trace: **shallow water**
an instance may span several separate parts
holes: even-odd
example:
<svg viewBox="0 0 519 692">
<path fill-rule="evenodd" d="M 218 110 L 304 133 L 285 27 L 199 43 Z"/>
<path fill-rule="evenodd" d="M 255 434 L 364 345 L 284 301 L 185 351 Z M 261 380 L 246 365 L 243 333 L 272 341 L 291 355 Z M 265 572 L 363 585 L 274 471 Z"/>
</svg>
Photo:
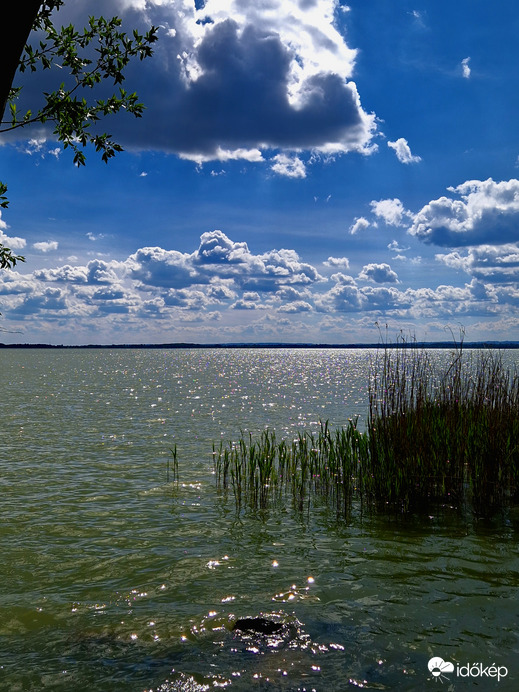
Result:
<svg viewBox="0 0 519 692">
<path fill-rule="evenodd" d="M 442 681 L 445 689 L 518 689 L 519 515 L 513 511 L 492 521 L 478 521 L 449 509 L 403 520 L 365 515 L 356 506 L 347 521 L 320 506 L 300 513 L 287 505 L 264 513 L 236 512 L 232 499 L 217 496 L 212 468 L 212 443 L 268 427 L 289 438 L 300 429 L 316 429 L 320 419 L 339 426 L 355 415 L 365 417 L 370 353 L 364 350 L 30 350 L 1 350 L 3 443 L 0 459 L 1 524 L 0 529 L 0 690 L 118 691 L 231 689 L 340 691 L 348 688 L 422 690 Z M 500 680 L 484 674 L 463 677 L 455 671 L 433 679 L 426 664 L 435 655 L 462 667 L 476 662 L 509 670 Z M 281 633 L 267 637 L 231 631 L 235 618 L 262 615 L 286 624 Z M 169 449 L 177 444 L 181 481 L 168 480 Z"/>
</svg>

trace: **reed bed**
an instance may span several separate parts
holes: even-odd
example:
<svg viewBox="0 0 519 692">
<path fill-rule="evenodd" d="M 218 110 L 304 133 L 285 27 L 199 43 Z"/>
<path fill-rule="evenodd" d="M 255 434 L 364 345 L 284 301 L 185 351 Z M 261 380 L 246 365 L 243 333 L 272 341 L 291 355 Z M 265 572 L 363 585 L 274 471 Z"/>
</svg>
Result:
<svg viewBox="0 0 519 692">
<path fill-rule="evenodd" d="M 360 499 L 361 505 L 403 512 L 426 508 L 432 503 L 454 507 L 470 506 L 477 515 L 489 515 L 509 504 L 519 501 L 519 375 L 505 368 L 500 353 L 483 350 L 467 357 L 462 341 L 455 348 L 447 365 L 442 368 L 434 364 L 428 352 L 405 343 L 379 350 L 372 364 L 369 394 L 369 414 L 365 432 L 359 432 L 356 421 L 350 420 L 346 426 L 332 431 L 325 421 L 316 432 L 300 432 L 292 441 L 278 440 L 274 431 L 265 430 L 257 438 L 243 433 L 238 441 L 212 448 L 217 486 L 224 493 L 232 491 L 237 507 L 260 509 L 289 500 L 297 509 L 319 499 L 342 514 L 349 512 L 353 498 Z"/>
<path fill-rule="evenodd" d="M 518 499 L 519 463 L 519 376 L 504 367 L 501 353 L 483 349 L 467 355 L 462 340 L 452 353 L 450 361 L 443 369 L 434 365 L 427 351 L 410 348 L 385 349 L 375 364 L 370 389 L 370 408 L 367 432 L 369 450 L 363 476 L 367 494 L 376 502 L 412 509 L 432 500 L 456 505 L 469 503 L 476 514 L 487 515 Z"/>
</svg>

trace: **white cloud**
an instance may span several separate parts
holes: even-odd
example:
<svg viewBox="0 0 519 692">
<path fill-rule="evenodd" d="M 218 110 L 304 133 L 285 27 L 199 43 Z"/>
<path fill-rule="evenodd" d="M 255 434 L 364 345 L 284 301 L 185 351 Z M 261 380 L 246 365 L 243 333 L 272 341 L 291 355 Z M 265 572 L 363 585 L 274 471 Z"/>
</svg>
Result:
<svg viewBox="0 0 519 692">
<path fill-rule="evenodd" d="M 310 284 L 322 279 L 313 265 L 302 262 L 295 250 L 279 249 L 256 255 L 251 252 L 246 243 L 233 241 L 220 230 L 202 233 L 199 247 L 195 252 L 188 254 L 165 250 L 161 248 L 142 248 L 128 258 L 126 265 L 129 276 L 148 286 L 184 288 L 198 284 L 205 285 L 215 279 L 232 281 L 234 288 L 238 286 L 244 290 L 267 292 L 276 291 L 281 286 Z"/>
<path fill-rule="evenodd" d="M 357 312 L 363 309 L 365 302 L 363 295 L 357 286 L 353 277 L 340 274 L 338 274 L 333 277 L 336 281 L 335 286 L 325 293 L 315 297 L 316 308 L 321 311 L 328 312 Z"/>
<path fill-rule="evenodd" d="M 499 245 L 519 241 L 519 180 L 513 179 L 496 183 L 490 178 L 485 181 L 470 180 L 456 187 L 451 187 L 447 190 L 459 198 L 455 199 L 444 196 L 428 203 L 414 217 L 409 233 L 427 243 L 449 247 L 457 247 L 486 244 Z"/>
<path fill-rule="evenodd" d="M 9 315 L 10 319 L 21 317 L 25 317 L 26 315 L 46 313 L 49 315 L 52 313 L 64 313 L 68 307 L 67 298 L 65 292 L 58 288 L 47 287 L 42 289 L 36 289 L 31 293 L 24 296 L 23 300 L 10 310 Z"/>
<path fill-rule="evenodd" d="M 6 235 L 1 229 L 3 228 L 7 228 L 7 225 L 0 219 L 0 243 L 8 247 L 13 250 L 17 251 L 22 249 L 27 245 L 26 240 L 20 237 Z"/>
<path fill-rule="evenodd" d="M 470 59 L 470 57 L 468 57 L 463 59 L 461 63 L 462 69 L 462 74 L 464 78 L 469 79 L 471 75 L 471 69 L 469 65 Z"/>
<path fill-rule="evenodd" d="M 462 270 L 468 272 L 470 271 L 471 259 L 468 255 L 463 257 L 459 252 L 455 251 L 447 254 L 438 254 L 435 256 L 437 260 L 441 262 L 447 266 L 456 270 Z"/>
<path fill-rule="evenodd" d="M 437 254 L 436 259 L 452 269 L 464 271 L 477 279 L 491 283 L 519 283 L 519 243 L 503 245 L 483 245 L 471 248 L 464 256 L 457 251 L 446 254 Z"/>
<path fill-rule="evenodd" d="M 271 160 L 275 162 L 271 167 L 272 170 L 280 175 L 292 178 L 306 178 L 306 167 L 302 160 L 296 156 L 289 156 L 285 154 L 278 154 Z"/>
<path fill-rule="evenodd" d="M 191 253 L 157 247 L 141 248 L 122 261 L 107 262 L 98 258 L 80 266 L 67 265 L 42 269 L 23 276 L 16 271 L 0 273 L 1 307 L 4 319 L 26 323 L 35 340 L 47 328 L 47 341 L 59 322 L 60 336 L 68 329 L 71 341 L 91 339 L 94 331 L 102 325 L 111 340 L 149 340 L 151 325 L 155 324 L 154 338 L 167 340 L 166 334 L 176 333 L 176 338 L 199 341 L 242 340 L 262 337 L 293 339 L 319 339 L 319 316 L 324 314 L 346 326 L 359 319 L 371 320 L 384 319 L 428 321 L 451 319 L 469 321 L 479 315 L 498 320 L 519 308 L 519 242 L 496 245 L 487 244 L 437 255 L 444 268 L 467 273 L 469 284 L 407 287 L 388 263 L 377 261 L 366 263 L 356 278 L 345 274 L 349 264 L 347 257 L 329 257 L 323 265 L 336 270 L 326 283 L 312 264 L 305 262 L 293 249 L 281 248 L 255 254 L 244 241 L 235 241 L 219 230 L 202 233 L 198 246 Z M 385 252 L 408 250 L 393 240 Z M 501 189 L 502 202 L 512 196 Z M 467 196 L 473 188 L 461 187 Z"/>
<path fill-rule="evenodd" d="M 409 250 L 410 248 L 409 246 L 405 247 L 402 247 L 396 240 L 392 240 L 387 246 L 389 250 L 400 253 L 403 253 Z"/>
<path fill-rule="evenodd" d="M 392 148 L 395 152 L 397 157 L 400 162 L 405 164 L 416 163 L 421 161 L 421 157 L 413 155 L 406 139 L 400 138 L 393 142 L 389 140 L 387 143 L 388 147 Z"/>
<path fill-rule="evenodd" d="M 309 312 L 313 310 L 312 305 L 306 301 L 292 301 L 294 302 L 284 304 L 278 308 L 278 312 L 287 313 L 296 313 Z"/>
<path fill-rule="evenodd" d="M 286 285 L 279 288 L 279 289 L 275 294 L 274 299 L 284 302 L 294 302 L 301 301 L 306 299 L 310 300 L 312 295 L 310 290 L 307 286 L 303 288 L 299 287 L 296 288 L 291 285 Z"/>
<path fill-rule="evenodd" d="M 347 46 L 335 26 L 334 15 L 336 8 L 336 0 L 314 0 L 303 2 L 299 0 L 270 0 L 266 2 L 244 2 L 240 0 L 207 0 L 202 7 L 195 15 L 195 21 L 210 17 L 215 27 L 231 18 L 237 23 L 241 31 L 251 26 L 259 27 L 266 36 L 279 36 L 283 45 L 288 47 L 291 53 L 289 65 L 289 99 L 300 108 L 304 104 L 307 97 L 307 79 L 326 73 L 340 74 L 345 78 L 352 77 L 356 52 Z M 192 28 L 193 33 L 204 38 L 212 25 L 206 24 L 201 30 Z"/>
<path fill-rule="evenodd" d="M 338 268 L 348 269 L 350 265 L 348 258 L 344 257 L 328 257 L 327 261 L 324 262 L 325 267 L 326 266 Z"/>
<path fill-rule="evenodd" d="M 171 288 L 180 288 L 189 286 L 195 283 L 196 273 L 190 262 L 189 255 L 175 251 L 168 251 L 158 247 L 146 247 L 140 249 L 126 260 L 127 272 L 131 278 L 149 286 Z"/>
<path fill-rule="evenodd" d="M 358 279 L 366 280 L 378 283 L 398 283 L 398 276 L 387 263 L 370 263 L 365 265 L 359 275 Z"/>
<path fill-rule="evenodd" d="M 42 269 L 34 272 L 34 277 L 40 281 L 51 282 L 79 284 L 89 284 L 93 285 L 104 284 L 109 284 L 119 280 L 120 275 L 124 272 L 124 265 L 114 261 L 108 263 L 98 259 L 89 261 L 86 266 L 76 266 L 66 265 L 51 269 Z"/>
<path fill-rule="evenodd" d="M 39 158 L 43 159 L 48 155 L 52 156 L 58 159 L 62 153 L 62 148 L 59 146 L 50 146 L 51 143 L 54 144 L 53 140 L 49 139 L 51 135 L 43 134 L 33 137 L 25 141 L 20 148 L 22 152 L 30 156 L 36 156 Z M 19 134 L 11 134 L 6 137 L 11 140 L 20 136 Z M 43 130 L 43 126 L 39 126 L 36 130 Z"/>
<path fill-rule="evenodd" d="M 0 294 L 4 296 L 18 296 L 24 294 L 29 294 L 33 292 L 34 288 L 34 283 L 31 279 L 20 274 L 17 271 L 13 270 L 8 272 L 5 271 L 0 273 Z"/>
<path fill-rule="evenodd" d="M 238 310 L 255 310 L 257 307 L 256 302 L 252 301 L 248 301 L 244 299 L 238 299 L 235 303 L 231 305 L 231 309 Z"/>
<path fill-rule="evenodd" d="M 416 10 L 414 10 L 410 13 L 413 18 L 416 27 L 420 29 L 422 29 L 426 28 L 426 24 L 424 18 L 424 13 L 421 12 Z"/>
<path fill-rule="evenodd" d="M 392 287 L 377 287 L 369 286 L 359 288 L 354 278 L 340 273 L 332 277 L 336 282 L 333 288 L 323 294 L 315 296 L 316 309 L 322 312 L 352 313 L 361 312 L 373 312 L 384 314 L 388 311 L 410 309 L 411 301 L 407 294 Z"/>
<path fill-rule="evenodd" d="M 189 289 L 169 289 L 163 297 L 166 306 L 174 306 L 189 310 L 200 310 L 211 304 L 214 304 L 216 301 L 208 296 L 205 292 L 197 288 L 191 288 Z"/>
<path fill-rule="evenodd" d="M 58 249 L 58 241 L 43 241 L 39 242 L 33 243 L 33 248 L 44 253 Z"/>
<path fill-rule="evenodd" d="M 91 232 L 87 232 L 86 237 L 90 240 L 94 242 L 105 237 L 105 234 L 101 233 L 99 233 L 95 234 Z"/>
<path fill-rule="evenodd" d="M 32 138 L 27 141 L 26 145 L 24 150 L 26 154 L 31 155 L 38 154 L 42 154 L 45 145 L 47 140 L 44 136 L 40 138 Z"/>
<path fill-rule="evenodd" d="M 398 198 L 392 199 L 385 199 L 377 201 L 372 201 L 370 205 L 374 214 L 383 220 L 386 224 L 394 226 L 403 226 L 402 222 L 405 217 L 410 216 L 410 213 L 404 209 L 402 202 Z"/>
<path fill-rule="evenodd" d="M 370 227 L 370 222 L 366 218 L 362 217 L 357 217 L 354 222 L 349 229 L 349 234 L 354 235 L 360 231 L 363 231 Z"/>
<path fill-rule="evenodd" d="M 263 161 L 264 157 L 258 148 L 254 148 L 250 149 L 239 147 L 235 149 L 224 149 L 220 146 L 216 146 L 215 150 L 208 153 L 187 153 L 179 152 L 179 157 L 183 159 L 190 160 L 200 165 L 212 161 L 219 161 L 224 162 L 234 160 L 245 160 L 253 163 Z"/>
<path fill-rule="evenodd" d="M 2 219 L 2 211 L 0 208 L 0 244 L 10 248 L 11 249 L 17 251 L 23 249 L 26 245 L 26 240 L 20 237 L 14 236 L 8 236 L 5 232 L 9 227 L 7 223 Z"/>
</svg>

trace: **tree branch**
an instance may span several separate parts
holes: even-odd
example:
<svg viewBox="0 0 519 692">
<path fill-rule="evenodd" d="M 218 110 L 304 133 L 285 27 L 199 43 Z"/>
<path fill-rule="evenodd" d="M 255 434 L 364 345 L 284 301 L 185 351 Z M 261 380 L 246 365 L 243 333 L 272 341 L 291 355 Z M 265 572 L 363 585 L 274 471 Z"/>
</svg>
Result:
<svg viewBox="0 0 519 692">
<path fill-rule="evenodd" d="M 40 7 L 43 3 L 39 0 L 27 0 L 19 1 L 11 0 L 2 6 L 2 19 L 0 26 L 0 121 L 3 116 L 7 103 L 11 86 L 29 35 L 36 20 Z"/>
</svg>

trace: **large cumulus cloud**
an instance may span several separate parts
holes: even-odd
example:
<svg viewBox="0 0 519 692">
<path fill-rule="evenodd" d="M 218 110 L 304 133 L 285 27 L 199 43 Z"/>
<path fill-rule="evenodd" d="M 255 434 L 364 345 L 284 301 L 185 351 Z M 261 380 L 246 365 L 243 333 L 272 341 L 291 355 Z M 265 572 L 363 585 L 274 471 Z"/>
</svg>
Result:
<svg viewBox="0 0 519 692">
<path fill-rule="evenodd" d="M 153 58 L 129 67 L 128 84 L 135 84 L 147 108 L 142 122 L 126 117 L 106 125 L 125 146 L 169 151 L 197 161 L 236 158 L 260 160 L 266 150 L 302 151 L 309 150 L 333 153 L 371 150 L 376 117 L 363 111 L 356 85 L 352 80 L 356 51 L 348 47 L 336 27 L 335 14 L 340 8 L 337 0 L 208 0 L 204 3 L 193 0 L 97 0 L 89 4 L 88 14 L 121 14 L 127 27 L 151 22 L 162 27 Z M 71 21 L 79 27 L 88 21 L 83 3 L 67 2 L 57 16 L 65 23 Z M 34 93 L 42 88 L 39 81 L 34 87 Z"/>
<path fill-rule="evenodd" d="M 205 285 L 218 280 L 230 280 L 234 286 L 244 290 L 252 289 L 267 292 L 275 291 L 284 286 L 309 284 L 321 280 L 320 275 L 312 265 L 302 262 L 295 251 L 286 249 L 272 250 L 262 254 L 254 254 L 249 249 L 247 243 L 234 241 L 229 238 L 220 229 L 201 234 L 199 248 L 190 254 L 164 250 L 160 248 L 142 248 L 128 258 L 127 271 L 132 279 L 136 279 L 149 286 L 175 288 L 180 289 L 195 285 Z M 210 290 L 215 290 L 214 282 Z"/>
<path fill-rule="evenodd" d="M 513 179 L 506 181 L 496 182 L 490 178 L 484 181 L 475 180 L 467 181 L 460 185 L 448 189 L 455 197 L 443 196 L 426 204 L 414 217 L 409 233 L 426 243 L 447 247 L 463 247 L 487 244 L 493 245 L 519 242 L 519 180 Z"/>
</svg>

